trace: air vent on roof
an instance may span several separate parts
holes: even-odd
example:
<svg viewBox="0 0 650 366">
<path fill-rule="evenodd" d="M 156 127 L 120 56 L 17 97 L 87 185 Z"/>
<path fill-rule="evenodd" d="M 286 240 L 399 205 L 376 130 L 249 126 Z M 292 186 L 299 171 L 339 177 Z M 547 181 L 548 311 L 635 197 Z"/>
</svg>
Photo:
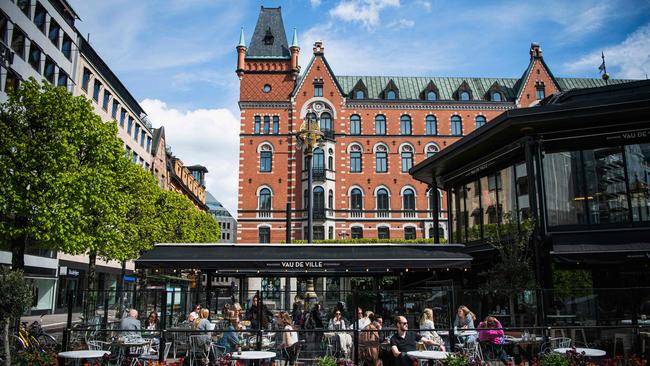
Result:
<svg viewBox="0 0 650 366">
<path fill-rule="evenodd" d="M 273 45 L 274 40 L 274 36 L 273 35 L 270 26 L 266 32 L 263 41 L 265 45 Z"/>
</svg>

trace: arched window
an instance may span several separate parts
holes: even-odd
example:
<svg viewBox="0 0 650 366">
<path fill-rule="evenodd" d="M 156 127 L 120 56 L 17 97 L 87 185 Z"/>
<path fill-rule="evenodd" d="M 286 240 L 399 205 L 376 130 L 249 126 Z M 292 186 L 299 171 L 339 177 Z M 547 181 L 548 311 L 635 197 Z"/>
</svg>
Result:
<svg viewBox="0 0 650 366">
<path fill-rule="evenodd" d="M 260 212 L 261 211 L 270 211 L 271 209 L 271 193 L 270 189 L 266 188 L 262 188 L 259 192 L 259 200 L 258 204 Z"/>
<path fill-rule="evenodd" d="M 335 208 L 334 207 L 334 195 L 333 190 L 330 189 L 328 193 L 328 207 L 331 209 Z"/>
<path fill-rule="evenodd" d="M 388 191 L 384 188 L 380 188 L 377 192 L 377 210 L 384 211 L 388 211 L 390 208 Z"/>
<path fill-rule="evenodd" d="M 486 119 L 484 116 L 478 115 L 475 120 L 477 129 L 481 127 L 486 124 Z"/>
<path fill-rule="evenodd" d="M 355 114 L 350 117 L 350 135 L 360 135 L 361 133 L 361 121 L 360 116 Z"/>
<path fill-rule="evenodd" d="M 497 92 L 493 92 L 491 95 L 491 100 L 494 102 L 500 102 L 502 101 L 502 97 L 501 93 Z"/>
<path fill-rule="evenodd" d="M 459 100 L 464 101 L 469 101 L 470 99 L 470 93 L 466 91 L 461 91 L 459 94 Z"/>
<path fill-rule="evenodd" d="M 378 232 L 378 239 L 390 239 L 390 228 L 386 226 L 382 226 L 377 228 Z"/>
<path fill-rule="evenodd" d="M 260 152 L 260 172 L 271 172 L 272 170 L 272 147 L 266 144 L 261 147 Z"/>
<path fill-rule="evenodd" d="M 404 239 L 407 240 L 415 240 L 416 238 L 416 228 L 411 226 L 407 226 L 409 227 L 404 227 Z"/>
<path fill-rule="evenodd" d="M 320 169 L 318 170 L 323 170 L 324 168 L 324 153 L 323 149 L 319 148 L 314 148 L 313 153 L 312 168 L 315 170 Z"/>
<path fill-rule="evenodd" d="M 354 188 L 351 190 L 350 197 L 350 209 L 353 210 L 362 210 L 363 208 L 363 198 L 362 191 L 358 188 Z"/>
<path fill-rule="evenodd" d="M 354 239 L 362 239 L 363 237 L 363 228 L 359 226 L 353 226 L 355 227 L 351 227 L 351 238 Z"/>
<path fill-rule="evenodd" d="M 427 158 L 428 158 L 434 155 L 438 152 L 439 152 L 439 147 L 433 144 L 426 146 L 426 152 Z"/>
<path fill-rule="evenodd" d="M 411 211 L 415 210 L 415 196 L 414 191 L 410 188 L 408 188 L 403 191 L 403 210 L 406 210 Z"/>
<path fill-rule="evenodd" d="M 462 136 L 462 121 L 460 116 L 456 115 L 455 115 L 451 117 L 451 135 L 460 136 Z"/>
<path fill-rule="evenodd" d="M 328 151 L 328 164 L 327 169 L 331 171 L 335 170 L 334 169 L 334 162 L 333 164 L 334 159 L 333 155 L 334 153 L 333 149 L 330 148 Z"/>
<path fill-rule="evenodd" d="M 401 154 L 402 172 L 407 172 L 412 168 L 413 164 L 413 149 L 411 146 L 405 145 L 402 149 Z"/>
<path fill-rule="evenodd" d="M 273 116 L 273 134 L 279 134 L 279 116 Z"/>
<path fill-rule="evenodd" d="M 365 94 L 363 90 L 357 90 L 355 93 L 355 99 L 365 99 Z"/>
<path fill-rule="evenodd" d="M 333 130 L 332 127 L 332 122 L 331 115 L 326 112 L 321 114 L 320 119 L 320 127 L 321 131 L 325 134 L 330 133 L 330 135 Z"/>
<path fill-rule="evenodd" d="M 427 115 L 425 121 L 426 119 L 426 131 L 425 131 L 427 135 L 436 135 L 437 133 L 437 122 L 436 117 L 432 115 Z"/>
<path fill-rule="evenodd" d="M 313 206 L 314 218 L 325 218 L 325 202 L 324 189 L 319 186 L 313 188 Z"/>
<path fill-rule="evenodd" d="M 386 120 L 385 116 L 381 115 L 377 115 L 375 118 L 375 134 L 378 135 L 385 135 L 386 133 Z"/>
<path fill-rule="evenodd" d="M 434 101 L 437 100 L 437 96 L 435 92 L 436 91 L 428 91 L 426 95 L 426 100 L 430 101 Z"/>
<path fill-rule="evenodd" d="M 360 173 L 362 170 L 362 149 L 360 146 L 355 144 L 350 147 L 350 172 L 353 173 Z"/>
<path fill-rule="evenodd" d="M 400 119 L 400 134 L 403 135 L 410 135 L 412 134 L 411 121 L 411 117 L 407 115 L 403 115 Z"/>
<path fill-rule="evenodd" d="M 386 173 L 388 169 L 387 150 L 387 148 L 383 145 L 379 145 L 376 149 L 375 155 L 376 159 L 376 172 L 379 173 Z"/>
<path fill-rule="evenodd" d="M 263 131 L 264 134 L 269 134 L 270 132 L 270 116 L 264 116 L 264 120 Z"/>
<path fill-rule="evenodd" d="M 395 100 L 397 95 L 395 91 L 393 90 L 388 90 L 386 93 L 386 99 L 391 100 Z"/>
<path fill-rule="evenodd" d="M 442 210 L 442 196 L 438 190 L 434 189 L 429 189 L 427 193 L 428 197 L 428 202 L 429 208 L 428 206 L 429 211 L 434 209 L 434 205 L 436 198 L 438 201 L 438 211 Z"/>
</svg>

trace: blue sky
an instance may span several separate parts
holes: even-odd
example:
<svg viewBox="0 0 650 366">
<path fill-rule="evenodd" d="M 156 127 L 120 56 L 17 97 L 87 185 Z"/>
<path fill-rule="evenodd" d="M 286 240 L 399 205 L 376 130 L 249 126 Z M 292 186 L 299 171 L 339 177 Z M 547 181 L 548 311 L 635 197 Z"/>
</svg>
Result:
<svg viewBox="0 0 650 366">
<path fill-rule="evenodd" d="M 188 164 L 201 163 L 209 168 L 207 187 L 232 213 L 236 213 L 238 152 L 238 80 L 234 72 L 236 64 L 236 47 L 242 25 L 249 43 L 261 5 L 272 7 L 281 6 L 289 39 L 293 28 L 297 28 L 302 52 L 300 62 L 305 67 L 311 55 L 311 46 L 315 40 L 322 40 L 328 61 L 337 75 L 388 75 L 520 77 L 529 62 L 528 49 L 532 41 L 540 43 L 547 63 L 556 76 L 597 77 L 601 51 L 605 53 L 609 73 L 615 78 L 645 78 L 650 72 L 650 0 L 568 1 L 489 1 L 381 0 L 227 1 L 205 0 L 69 0 L 81 19 L 76 25 L 84 35 L 90 33 L 90 42 L 145 109 L 155 126 L 166 126 L 168 143 L 176 155 Z"/>
</svg>

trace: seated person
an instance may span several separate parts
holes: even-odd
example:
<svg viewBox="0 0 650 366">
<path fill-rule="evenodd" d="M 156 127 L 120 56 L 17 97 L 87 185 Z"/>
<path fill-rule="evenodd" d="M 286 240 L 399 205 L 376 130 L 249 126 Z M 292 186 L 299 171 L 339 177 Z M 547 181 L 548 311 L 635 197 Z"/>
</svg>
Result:
<svg viewBox="0 0 650 366">
<path fill-rule="evenodd" d="M 436 343 L 441 344 L 438 348 L 442 351 L 445 351 L 444 343 L 442 339 L 435 330 L 435 326 L 433 320 L 433 311 L 429 308 L 425 308 L 420 319 L 420 324 L 419 322 L 420 330 L 420 334 L 424 337 L 432 340 Z"/>
<path fill-rule="evenodd" d="M 370 366 L 381 366 L 381 361 L 379 355 L 379 349 L 380 337 L 379 332 L 382 327 L 382 320 L 381 316 L 372 313 L 369 317 L 370 323 L 359 333 L 360 351 L 360 358 L 366 364 Z"/>
<path fill-rule="evenodd" d="M 141 328 L 141 324 L 138 318 L 138 311 L 134 309 L 130 309 L 128 317 L 122 319 L 120 323 L 120 329 L 127 331 L 131 330 L 131 332 L 125 332 L 120 335 L 126 338 L 137 338 L 142 336 L 139 331 Z"/>
<path fill-rule="evenodd" d="M 242 329 L 239 318 L 235 314 L 232 310 L 228 315 L 230 320 L 230 325 L 227 327 L 218 343 L 221 346 L 225 348 L 225 353 L 231 353 L 236 351 L 237 345 L 241 343 L 241 339 L 240 332 Z"/>
<path fill-rule="evenodd" d="M 257 296 L 252 297 L 252 304 L 247 313 L 247 319 L 250 320 L 252 329 L 266 329 L 269 323 L 269 319 L 273 317 L 273 314 L 268 309 L 266 305 L 261 306 L 261 322 L 258 320 L 260 308 L 259 307 L 259 300 Z"/>
<path fill-rule="evenodd" d="M 487 316 L 484 321 L 479 323 L 478 330 L 479 341 L 483 344 L 487 344 L 489 347 L 489 351 L 493 351 L 498 359 L 507 364 L 507 355 L 502 347 L 504 334 L 501 323 L 495 317 Z"/>
<path fill-rule="evenodd" d="M 282 312 L 280 316 L 280 323 L 282 326 L 284 331 L 282 334 L 282 342 L 280 348 L 286 353 L 289 365 L 293 365 L 296 359 L 297 350 L 298 342 L 298 333 L 294 330 L 292 317 L 286 312 Z"/>
<path fill-rule="evenodd" d="M 209 310 L 206 308 L 202 308 L 204 309 L 199 310 L 199 318 L 195 319 L 193 325 L 193 329 L 200 331 L 198 341 L 198 346 L 208 350 L 211 342 L 211 337 L 212 323 L 208 320 L 209 314 Z"/>
<path fill-rule="evenodd" d="M 347 329 L 345 320 L 342 318 L 340 310 L 336 310 L 333 317 L 330 320 L 328 324 L 328 329 L 331 330 L 342 330 Z"/>
<path fill-rule="evenodd" d="M 411 366 L 416 359 L 407 355 L 408 352 L 417 350 L 416 345 L 418 341 L 422 341 L 425 344 L 433 346 L 441 346 L 432 340 L 424 338 L 418 333 L 412 332 L 408 332 L 408 323 L 405 317 L 398 315 L 396 324 L 397 328 L 397 332 L 392 336 L 390 341 L 392 354 L 395 358 L 395 366 Z"/>
</svg>

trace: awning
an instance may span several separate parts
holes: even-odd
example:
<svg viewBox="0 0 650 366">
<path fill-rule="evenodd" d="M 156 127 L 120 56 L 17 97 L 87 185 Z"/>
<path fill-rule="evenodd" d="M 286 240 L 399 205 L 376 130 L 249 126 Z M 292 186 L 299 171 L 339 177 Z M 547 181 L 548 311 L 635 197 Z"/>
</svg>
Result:
<svg viewBox="0 0 650 366">
<path fill-rule="evenodd" d="M 293 276 L 321 274 L 336 276 L 344 276 L 362 273 L 381 273 L 388 274 L 405 271 L 427 271 L 437 269 L 467 268 L 471 264 L 472 257 L 462 252 L 464 245 L 455 244 L 268 244 L 159 244 L 136 260 L 136 268 L 167 269 L 193 269 L 214 270 L 227 275 L 246 274 L 275 275 L 289 274 Z"/>
<path fill-rule="evenodd" d="M 556 262 L 567 263 L 608 264 L 619 264 L 634 261 L 650 261 L 650 243 L 640 238 L 638 233 L 612 232 L 597 233 L 576 235 L 555 235 L 552 237 L 553 241 L 553 249 L 550 253 L 553 255 Z"/>
</svg>

